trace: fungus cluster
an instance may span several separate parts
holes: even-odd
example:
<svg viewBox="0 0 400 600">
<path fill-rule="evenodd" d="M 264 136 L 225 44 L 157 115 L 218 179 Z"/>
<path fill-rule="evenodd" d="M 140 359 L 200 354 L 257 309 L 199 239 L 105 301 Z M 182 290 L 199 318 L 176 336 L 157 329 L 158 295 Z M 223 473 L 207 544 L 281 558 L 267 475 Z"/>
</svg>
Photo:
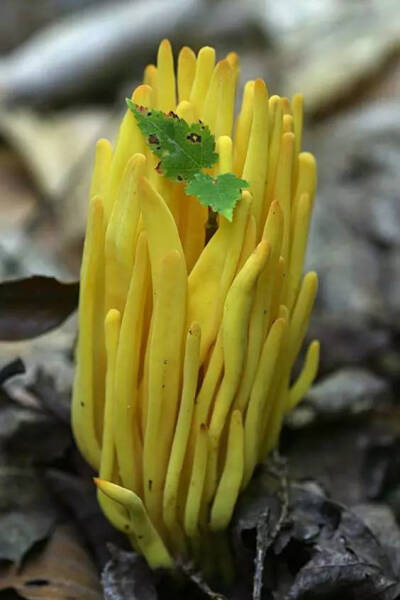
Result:
<svg viewBox="0 0 400 600">
<path fill-rule="evenodd" d="M 165 40 L 160 44 L 156 65 L 149 65 L 131 100 L 135 106 L 172 113 L 189 124 L 201 121 L 214 136 L 217 160 L 205 173 L 214 177 L 229 173 L 249 184 L 240 194 L 231 221 L 185 193 L 185 182 L 166 178 L 152 146 L 161 144 L 155 132 L 145 137 L 131 108 L 126 109 L 114 147 L 104 138 L 97 143 L 82 264 L 76 373 L 73 398 L 73 432 L 82 454 L 97 472 L 98 499 L 112 525 L 125 532 L 152 567 L 172 567 L 178 555 L 201 560 L 214 534 L 228 527 L 239 493 L 249 482 L 255 468 L 277 444 L 284 416 L 299 402 L 315 378 L 319 356 L 319 342 L 311 341 L 294 382 L 291 373 L 302 347 L 317 288 L 316 273 L 302 274 L 316 182 L 316 166 L 312 154 L 301 151 L 302 123 L 302 97 L 269 97 L 263 80 L 246 82 L 239 114 L 234 120 L 235 90 L 240 66 L 235 52 L 215 64 L 215 50 L 204 46 L 197 55 L 186 46 L 179 52 L 176 75 L 170 43 Z M 216 225 L 211 237 L 207 233 L 210 220 Z"/>
</svg>

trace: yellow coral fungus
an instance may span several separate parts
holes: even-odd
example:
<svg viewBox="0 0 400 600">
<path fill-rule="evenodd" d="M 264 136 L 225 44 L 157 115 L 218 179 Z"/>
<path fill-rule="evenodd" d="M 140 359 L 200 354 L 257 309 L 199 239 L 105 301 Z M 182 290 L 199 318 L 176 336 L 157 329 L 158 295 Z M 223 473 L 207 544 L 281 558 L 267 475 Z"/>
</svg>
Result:
<svg viewBox="0 0 400 600">
<path fill-rule="evenodd" d="M 210 211 L 193 196 L 186 196 L 184 183 L 167 179 L 155 169 L 157 161 L 131 110 L 126 110 L 114 148 L 105 140 L 98 141 L 90 195 L 88 223 L 82 263 L 77 364 L 73 398 L 73 430 L 81 452 L 100 476 L 96 481 L 101 507 L 114 526 L 124 531 L 152 567 L 172 567 L 177 555 L 197 554 L 204 538 L 228 526 L 239 492 L 247 485 L 256 467 L 277 444 L 285 413 L 300 401 L 316 376 L 319 356 L 319 342 L 311 342 L 301 372 L 292 384 L 291 370 L 301 350 L 317 288 L 317 278 L 314 272 L 302 274 L 316 183 L 316 167 L 313 155 L 301 151 L 302 123 L 302 97 L 298 94 L 291 100 L 269 95 L 262 79 L 246 83 L 241 108 L 234 124 L 235 87 L 240 63 L 233 52 L 216 64 L 214 49 L 203 47 L 197 55 L 187 46 L 179 52 L 176 77 L 170 43 L 164 39 L 159 48 L 156 65 L 146 67 L 143 84 L 134 91 L 131 99 L 137 106 L 174 113 L 188 122 L 201 120 L 215 137 L 218 161 L 206 171 L 214 177 L 227 172 L 248 182 L 230 222 L 221 214 L 216 217 L 216 230 L 209 240 L 205 238 Z"/>
</svg>

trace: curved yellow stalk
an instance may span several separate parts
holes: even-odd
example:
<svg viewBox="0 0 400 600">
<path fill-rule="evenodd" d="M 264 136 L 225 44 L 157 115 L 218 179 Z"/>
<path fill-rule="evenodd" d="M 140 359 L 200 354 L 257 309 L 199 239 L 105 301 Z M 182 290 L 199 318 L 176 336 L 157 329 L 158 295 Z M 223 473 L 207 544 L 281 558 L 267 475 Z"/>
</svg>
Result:
<svg viewBox="0 0 400 600">
<path fill-rule="evenodd" d="M 89 197 L 90 198 L 97 196 L 104 198 L 107 188 L 109 173 L 112 157 L 112 147 L 110 142 L 105 139 L 100 139 L 96 144 L 96 152 Z"/>
<path fill-rule="evenodd" d="M 144 70 L 143 83 L 146 85 L 150 86 L 153 90 L 153 92 L 155 92 L 157 85 L 157 67 L 153 64 L 148 64 Z"/>
<path fill-rule="evenodd" d="M 162 259 L 158 272 L 158 282 L 154 283 L 155 275 L 152 267 L 153 284 L 156 289 L 149 357 L 147 410 L 146 427 L 144 435 L 144 451 L 143 460 L 145 501 L 152 519 L 158 528 L 162 521 L 162 497 L 168 459 L 169 457 L 177 410 L 184 326 L 186 317 L 186 274 L 183 256 L 176 250 L 172 250 Z"/>
<path fill-rule="evenodd" d="M 319 361 L 320 345 L 318 341 L 315 340 L 309 345 L 303 367 L 298 377 L 292 387 L 290 388 L 286 410 L 291 412 L 305 395 L 315 379 L 317 373 Z"/>
<path fill-rule="evenodd" d="M 199 534 L 198 528 L 200 511 L 205 479 L 207 465 L 208 445 L 208 436 L 206 424 L 201 424 L 197 436 L 196 445 L 193 464 L 184 514 L 184 525 L 185 531 L 189 538 L 196 538 Z"/>
<path fill-rule="evenodd" d="M 120 181 L 127 162 L 132 155 L 136 153 L 144 153 L 145 149 L 145 145 L 144 140 L 132 111 L 128 108 L 126 111 L 119 130 L 117 140 L 111 162 L 107 188 L 104 205 L 106 220 L 108 223 L 119 187 Z M 141 103 L 139 99 L 141 92 L 140 88 L 151 91 L 150 87 L 142 85 L 132 95 L 132 101 L 136 103 Z"/>
<path fill-rule="evenodd" d="M 264 228 L 263 237 L 270 245 L 270 252 L 267 265 L 260 276 L 257 285 L 255 298 L 250 320 L 245 368 L 238 393 L 234 404 L 243 412 L 246 408 L 248 402 L 262 347 L 268 328 L 271 317 L 273 299 L 274 280 L 281 247 L 283 228 L 283 216 L 278 202 L 276 201 L 271 204 Z"/>
<path fill-rule="evenodd" d="M 183 119 L 189 123 L 191 123 L 195 120 L 194 117 L 194 108 L 192 104 L 187 100 L 183 100 L 178 104 L 176 112 L 179 117 Z"/>
<path fill-rule="evenodd" d="M 237 176 L 242 176 L 246 157 L 253 115 L 254 82 L 253 80 L 246 83 L 244 88 L 241 109 L 237 119 L 235 127 L 233 168 L 234 172 Z"/>
<path fill-rule="evenodd" d="M 283 232 L 283 213 L 277 200 L 270 204 L 262 238 L 270 243 L 271 249 L 271 257 L 270 262 L 271 276 L 266 278 L 264 290 L 263 319 L 263 339 L 266 335 L 269 328 L 276 314 L 276 306 L 280 298 L 281 293 L 279 289 L 274 288 L 276 277 L 279 282 L 279 287 L 281 284 L 281 274 L 284 266 L 283 261 L 280 256 Z"/>
<path fill-rule="evenodd" d="M 260 422 L 260 416 L 267 412 L 266 400 L 273 382 L 273 378 L 281 346 L 282 337 L 287 324 L 284 318 L 278 318 L 273 324 L 264 343 L 253 386 L 252 387 L 250 399 L 246 414 L 244 434 L 244 450 L 245 460 L 243 482 L 243 488 L 247 485 L 252 475 L 253 471 L 258 459 L 259 448 L 262 441 L 262 419 Z"/>
<path fill-rule="evenodd" d="M 316 163 L 312 154 L 307 152 L 302 152 L 297 156 L 296 165 L 296 185 L 294 197 L 292 203 L 293 210 L 292 211 L 292 220 L 291 229 L 294 230 L 295 225 L 294 221 L 296 213 L 296 208 L 300 199 L 303 194 L 309 194 L 311 201 L 311 206 L 313 206 L 317 175 L 316 172 Z"/>
<path fill-rule="evenodd" d="M 116 242 L 116 255 L 122 277 L 125 283 L 125 298 L 128 291 L 131 274 L 135 258 L 136 245 L 140 229 L 140 206 L 138 190 L 138 181 L 145 171 L 146 165 L 146 160 L 143 154 L 135 154 L 127 163 L 126 173 L 123 177 L 119 194 L 123 197 L 121 204 L 121 211 L 118 229 L 116 233 L 117 237 Z"/>
<path fill-rule="evenodd" d="M 179 486 L 192 420 L 198 376 L 199 366 L 200 339 L 201 333 L 200 326 L 196 323 L 192 323 L 187 335 L 183 373 L 182 396 L 168 468 L 164 490 L 163 505 L 163 512 L 164 520 L 172 536 L 175 534 L 178 528 L 178 522 L 177 505 Z"/>
<path fill-rule="evenodd" d="M 246 360 L 235 402 L 235 406 L 244 412 L 247 406 L 251 389 L 259 360 L 264 338 L 264 330 L 263 328 L 266 308 L 264 303 L 267 299 L 274 268 L 270 243 L 266 242 L 269 250 L 267 262 L 263 270 L 258 279 L 252 308 L 249 322 Z"/>
<path fill-rule="evenodd" d="M 224 173 L 228 173 L 232 171 L 232 139 L 227 135 L 221 135 L 217 140 L 216 147 L 218 154 L 218 173 L 222 174 Z"/>
<path fill-rule="evenodd" d="M 79 336 L 77 354 L 77 369 L 74 382 L 74 388 L 72 408 L 72 427 L 81 451 L 84 456 L 95 470 L 99 467 L 101 454 L 100 447 L 99 428 L 96 428 L 95 411 L 104 407 L 104 390 L 101 398 L 100 394 L 95 398 L 95 385 L 96 373 L 95 368 L 96 336 L 96 314 L 98 307 L 97 303 L 104 294 L 104 276 L 102 272 L 104 245 L 103 201 L 98 197 L 94 197 L 90 202 L 88 219 L 81 271 L 81 283 L 79 305 Z M 96 406 L 96 400 L 100 402 L 100 406 Z M 101 321 L 104 314 L 102 310 Z"/>
<path fill-rule="evenodd" d="M 152 185 L 144 176 L 139 179 L 138 186 L 144 227 L 147 233 L 152 272 L 153 290 L 155 295 L 161 279 L 159 275 L 161 262 L 168 253 L 174 250 L 183 257 L 183 251 L 176 225 L 171 213 L 160 194 L 156 191 Z"/>
<path fill-rule="evenodd" d="M 223 66 L 220 77 L 221 77 L 218 93 L 218 108 L 215 121 L 215 134 L 217 138 L 221 136 L 232 136 L 233 119 L 236 78 L 236 73 L 234 67 L 232 67 L 229 60 L 221 61 Z"/>
<path fill-rule="evenodd" d="M 283 133 L 293 133 L 294 135 L 294 125 L 293 116 L 290 114 L 285 114 L 283 117 Z"/>
<path fill-rule="evenodd" d="M 165 112 L 174 111 L 176 107 L 176 101 L 174 63 L 171 45 L 168 39 L 164 39 L 160 44 L 157 59 L 157 108 Z"/>
<path fill-rule="evenodd" d="M 261 233 L 262 227 L 261 219 L 264 207 L 263 205 L 265 189 L 265 183 L 268 165 L 268 137 L 269 133 L 268 110 L 268 99 L 266 85 L 261 79 L 257 79 L 254 83 L 253 108 L 252 122 L 245 161 L 243 169 L 243 178 L 249 182 L 253 199 L 252 207 L 252 211 L 256 219 L 257 227 L 257 231 Z"/>
<path fill-rule="evenodd" d="M 180 208 L 179 231 L 185 256 L 188 273 L 190 273 L 200 254 L 204 247 L 205 239 L 205 228 L 208 217 L 208 212 L 207 207 L 199 203 L 197 198 L 184 195 L 183 184 L 178 184 L 177 195 L 179 195 Z M 194 109 L 192 104 L 187 101 L 183 101 L 178 105 L 177 112 L 178 116 L 183 118 L 190 123 L 194 121 Z"/>
<path fill-rule="evenodd" d="M 293 312 L 290 327 L 289 352 L 290 361 L 291 365 L 297 357 L 305 332 L 314 302 L 317 290 L 318 282 L 318 278 L 316 272 L 308 272 L 304 277 Z"/>
<path fill-rule="evenodd" d="M 222 216 L 222 223 L 220 229 L 227 229 L 229 237 L 229 251 L 226 256 L 219 286 L 219 293 L 217 299 L 215 328 L 219 326 L 223 308 L 227 293 L 236 274 L 239 261 L 242 252 L 247 225 L 247 220 L 252 204 L 252 198 L 249 192 L 243 190 L 241 200 L 235 210 L 235 220 L 231 223 L 227 222 Z"/>
<path fill-rule="evenodd" d="M 139 237 L 126 305 L 122 321 L 116 361 L 115 395 L 114 418 L 114 436 L 120 476 L 123 486 L 140 495 L 143 493 L 142 486 L 142 450 L 137 422 L 138 416 L 139 371 L 141 355 L 142 338 L 144 327 L 144 310 L 146 298 L 150 284 L 150 269 L 146 236 L 143 231 Z M 132 340 L 132 332 L 136 333 Z"/>
<path fill-rule="evenodd" d="M 248 217 L 244 240 L 241 252 L 238 263 L 237 271 L 239 272 L 242 268 L 247 260 L 254 250 L 256 246 L 257 236 L 256 218 L 251 213 Z"/>
<path fill-rule="evenodd" d="M 142 553 L 145 557 L 150 567 L 154 569 L 159 568 L 173 568 L 173 561 L 161 538 L 155 528 L 145 508 L 141 499 L 133 492 L 115 484 L 95 477 L 95 482 L 99 490 L 115 503 L 119 503 L 122 507 L 128 511 L 135 533 L 135 540 Z"/>
<path fill-rule="evenodd" d="M 303 194 L 300 198 L 295 209 L 294 229 L 292 239 L 292 244 L 289 268 L 288 270 L 287 297 L 288 307 L 291 310 L 295 302 L 300 285 L 301 274 L 302 274 L 311 217 L 312 203 L 309 194 Z"/>
<path fill-rule="evenodd" d="M 240 410 L 235 410 L 232 414 L 230 422 L 226 459 L 211 510 L 210 523 L 210 529 L 213 531 L 218 531 L 226 528 L 230 522 L 239 492 L 243 476 L 244 458 L 244 440 L 242 418 Z"/>
<path fill-rule="evenodd" d="M 290 367 L 290 363 L 287 359 L 289 347 L 289 328 L 287 325 L 283 330 L 276 366 L 266 399 L 265 399 L 261 417 L 261 435 L 259 449 L 259 461 L 264 460 L 268 453 L 276 446 L 286 406 L 288 381 Z M 282 306 L 279 312 L 279 318 L 288 323 L 289 313 L 287 307 Z"/>
<path fill-rule="evenodd" d="M 210 425 L 210 438 L 219 438 L 227 412 L 230 407 L 242 373 L 248 332 L 248 324 L 255 285 L 258 277 L 265 265 L 269 254 L 269 244 L 262 240 L 235 279 L 228 293 L 225 303 L 222 329 L 223 335 L 224 361 L 224 375 L 216 401 Z"/>
<path fill-rule="evenodd" d="M 140 209 L 137 186 L 139 177 L 144 173 L 146 161 L 142 154 L 136 154 L 129 159 L 122 176 L 120 186 L 115 200 L 106 231 L 105 247 L 106 271 L 106 282 L 105 311 L 115 307 L 123 313 L 134 259 L 134 252 Z"/>
<path fill-rule="evenodd" d="M 215 344 L 211 351 L 211 356 L 199 391 L 197 396 L 194 419 L 194 427 L 198 428 L 201 422 L 208 422 L 209 412 L 218 384 L 222 374 L 224 361 L 222 337 L 222 330 L 220 330 L 217 337 Z"/>
<path fill-rule="evenodd" d="M 101 458 L 99 472 L 100 478 L 108 480 L 112 479 L 116 470 L 114 430 L 113 426 L 115 397 L 115 366 L 121 319 L 119 311 L 112 309 L 107 313 L 105 321 L 105 337 L 107 357 L 106 394 L 106 398 L 104 414 L 104 423 Z M 125 509 L 98 490 L 98 501 L 103 511 L 112 524 L 118 529 L 126 533 L 133 533 L 132 525 Z"/>
<path fill-rule="evenodd" d="M 294 155 L 294 147 L 295 139 L 293 133 L 283 133 L 280 147 L 278 164 L 275 181 L 273 198 L 278 200 L 283 213 L 283 220 L 284 224 L 281 254 L 287 264 L 289 259 L 290 245 L 291 208 L 292 180 L 292 174 Z"/>
<path fill-rule="evenodd" d="M 220 321 L 223 305 L 227 292 L 236 272 L 244 241 L 248 215 L 251 204 L 251 195 L 245 191 L 235 210 L 234 222 L 230 223 L 222 217 L 220 227 L 202 252 L 189 277 L 188 284 L 189 293 L 188 318 L 189 322 L 198 321 L 202 330 L 201 361 L 203 361 L 210 346 L 216 337 Z M 227 255 L 228 247 L 230 251 Z"/>
<path fill-rule="evenodd" d="M 268 258 L 269 244 L 262 240 L 235 279 L 228 293 L 225 303 L 222 329 L 223 337 L 224 361 L 224 375 L 216 397 L 209 428 L 210 444 L 209 473 L 207 477 L 211 479 L 210 489 L 214 491 L 216 483 L 216 471 L 218 450 L 221 433 L 238 387 L 243 369 L 246 352 L 247 342 L 248 324 L 256 281 Z"/>
<path fill-rule="evenodd" d="M 192 49 L 186 46 L 185 46 L 179 51 L 178 61 L 177 84 L 179 102 L 189 100 L 196 69 L 196 56 Z"/>
<path fill-rule="evenodd" d="M 275 272 L 273 275 L 273 281 L 269 315 L 269 327 L 276 318 L 277 318 L 280 304 L 283 294 L 283 289 L 284 281 L 286 274 L 286 266 L 285 261 L 281 255 L 276 264 Z"/>
<path fill-rule="evenodd" d="M 279 159 L 283 122 L 283 109 L 281 99 L 279 96 L 273 96 L 269 99 L 270 125 L 270 137 L 268 162 L 269 166 L 269 175 L 266 188 L 266 195 L 265 204 L 267 210 L 272 201 L 276 199 L 274 195 L 277 167 L 279 163 Z"/>
<path fill-rule="evenodd" d="M 215 49 L 207 46 L 201 49 L 198 54 L 196 64 L 196 68 L 190 95 L 190 100 L 194 107 L 196 117 L 201 118 L 204 103 L 207 93 L 212 72 L 214 68 L 215 60 Z"/>
<path fill-rule="evenodd" d="M 223 59 L 216 64 L 213 70 L 201 115 L 201 119 L 208 125 L 212 133 L 216 134 L 216 122 L 218 111 L 218 109 L 222 86 L 226 86 L 226 81 L 232 69 L 228 61 Z"/>
<path fill-rule="evenodd" d="M 200 357 L 202 363 L 216 335 L 216 317 L 215 298 L 218 297 L 220 282 L 222 276 L 229 239 L 229 230 L 220 228 L 212 238 L 204 249 L 189 275 L 188 282 L 188 325 L 194 321 L 199 322 L 202 333 Z"/>
<path fill-rule="evenodd" d="M 295 155 L 297 156 L 300 152 L 302 140 L 303 122 L 303 95 L 299 93 L 296 93 L 291 100 L 291 108 L 293 116 L 293 120 L 295 137 Z"/>
</svg>

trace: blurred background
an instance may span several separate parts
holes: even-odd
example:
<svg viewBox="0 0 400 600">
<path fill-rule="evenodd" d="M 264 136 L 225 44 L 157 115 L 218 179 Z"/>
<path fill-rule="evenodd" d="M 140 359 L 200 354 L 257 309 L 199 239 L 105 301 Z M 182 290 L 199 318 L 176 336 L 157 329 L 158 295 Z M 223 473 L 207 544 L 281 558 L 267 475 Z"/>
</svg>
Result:
<svg viewBox="0 0 400 600">
<path fill-rule="evenodd" d="M 319 272 L 321 283 L 311 334 L 322 340 L 322 363 L 318 382 L 303 405 L 289 418 L 289 429 L 298 433 L 285 441 L 296 471 L 296 457 L 301 457 L 302 475 L 318 447 L 321 476 L 341 496 L 356 502 L 363 496 L 354 478 L 351 488 L 341 485 L 344 464 L 348 480 L 360 465 L 360 449 L 376 445 L 388 454 L 399 433 L 400 411 L 396 402 L 400 377 L 400 0 L 212 0 L 0 0 L 0 276 L 2 280 L 40 272 L 71 281 L 78 277 L 84 229 L 88 186 L 96 138 L 105 136 L 113 139 L 124 108 L 124 98 L 140 80 L 146 63 L 154 61 L 159 40 L 168 36 L 176 51 L 185 43 L 197 50 L 203 45 L 215 45 L 219 56 L 233 49 L 240 54 L 242 68 L 239 94 L 245 81 L 259 75 L 267 81 L 270 94 L 290 95 L 300 90 L 305 96 L 306 116 L 304 148 L 316 154 L 319 170 L 319 184 L 307 263 Z M 30 365 L 44 364 L 62 389 L 70 387 L 72 366 L 70 350 L 75 336 L 75 319 L 70 319 L 62 328 L 29 343 L 1 344 L 0 357 L 2 363 L 18 354 Z M 367 484 L 380 496 L 379 482 Z M 328 436 L 320 424 L 329 423 Z M 398 511 L 400 515 L 400 491 L 397 487 Z M 383 422 L 386 428 L 383 439 L 380 427 Z M 307 432 L 317 424 L 312 437 Z"/>
</svg>

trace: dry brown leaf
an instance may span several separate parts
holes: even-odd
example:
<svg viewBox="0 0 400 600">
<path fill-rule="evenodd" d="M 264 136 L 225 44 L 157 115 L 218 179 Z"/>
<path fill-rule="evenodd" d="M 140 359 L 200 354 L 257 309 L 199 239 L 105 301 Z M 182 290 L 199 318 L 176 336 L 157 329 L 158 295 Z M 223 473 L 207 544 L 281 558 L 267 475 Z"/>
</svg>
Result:
<svg viewBox="0 0 400 600">
<path fill-rule="evenodd" d="M 61 525 L 55 531 L 43 549 L 33 554 L 25 561 L 20 569 L 13 564 L 0 568 L 0 592 L 10 589 L 14 590 L 23 598 L 27 600 L 102 600 L 103 596 L 98 576 L 92 561 L 73 527 L 69 525 Z"/>
<path fill-rule="evenodd" d="M 52 277 L 36 275 L 29 278 L 0 282 L 0 341 L 15 341 L 33 338 L 47 332 L 63 323 L 78 306 L 79 292 L 79 282 L 63 283 Z"/>
</svg>

